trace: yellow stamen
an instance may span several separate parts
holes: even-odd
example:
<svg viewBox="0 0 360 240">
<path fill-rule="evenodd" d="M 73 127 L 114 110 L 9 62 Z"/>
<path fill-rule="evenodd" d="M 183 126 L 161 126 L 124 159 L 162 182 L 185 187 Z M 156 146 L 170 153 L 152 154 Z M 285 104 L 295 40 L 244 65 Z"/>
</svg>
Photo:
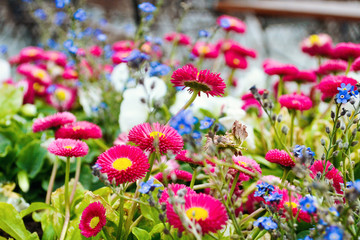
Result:
<svg viewBox="0 0 360 240">
<path fill-rule="evenodd" d="M 60 101 L 62 101 L 66 100 L 66 95 L 65 91 L 61 90 L 57 90 L 55 93 L 56 98 Z"/>
<path fill-rule="evenodd" d="M 158 136 L 159 138 L 166 135 L 162 133 L 157 131 L 154 131 L 149 134 L 150 136 L 150 137 L 156 138 L 154 137 Z"/>
<path fill-rule="evenodd" d="M 311 35 L 309 38 L 309 42 L 310 40 L 311 45 L 319 45 L 321 44 L 320 39 L 320 37 L 318 35 L 314 34 L 315 35 Z"/>
<path fill-rule="evenodd" d="M 75 131 L 83 129 L 81 126 L 77 126 L 73 127 L 73 130 Z"/>
<path fill-rule="evenodd" d="M 42 80 L 46 75 L 45 71 L 43 70 L 37 70 L 34 74 L 34 76 Z"/>
<path fill-rule="evenodd" d="M 114 161 L 112 165 L 115 169 L 120 171 L 125 170 L 132 166 L 132 161 L 128 158 L 118 158 L 118 159 Z"/>
<path fill-rule="evenodd" d="M 203 208 L 199 207 L 195 207 L 188 209 L 186 212 L 187 217 L 192 220 L 195 219 L 197 221 L 201 219 L 202 220 L 203 220 L 207 219 L 209 214 L 207 210 Z"/>
<path fill-rule="evenodd" d="M 199 48 L 199 51 L 201 54 L 205 54 L 210 52 L 210 48 L 207 46 L 202 46 Z"/>
<path fill-rule="evenodd" d="M 38 92 L 42 92 L 43 91 L 45 87 L 42 85 L 36 82 L 33 84 L 33 86 L 34 90 Z"/>
<path fill-rule="evenodd" d="M 94 229 L 96 227 L 100 220 L 98 216 L 94 217 L 93 217 L 90 222 L 90 227 Z"/>
<path fill-rule="evenodd" d="M 297 204 L 293 202 L 291 202 L 291 207 L 293 208 L 297 208 Z M 290 202 L 285 202 L 284 205 L 287 205 L 285 206 L 290 207 Z"/>
<path fill-rule="evenodd" d="M 30 57 L 32 57 L 36 55 L 37 54 L 37 50 L 35 49 L 30 49 L 27 51 L 27 55 Z"/>
<path fill-rule="evenodd" d="M 240 60 L 236 58 L 233 60 L 233 62 L 236 66 L 237 65 L 240 63 Z"/>
<path fill-rule="evenodd" d="M 63 148 L 71 150 L 72 149 L 74 148 L 71 146 L 66 146 Z"/>
</svg>

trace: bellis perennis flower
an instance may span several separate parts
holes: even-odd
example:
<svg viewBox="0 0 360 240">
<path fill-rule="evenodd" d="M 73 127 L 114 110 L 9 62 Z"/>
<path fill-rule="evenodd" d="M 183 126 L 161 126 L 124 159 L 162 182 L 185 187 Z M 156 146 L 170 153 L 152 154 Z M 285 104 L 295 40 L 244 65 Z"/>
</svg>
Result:
<svg viewBox="0 0 360 240">
<path fill-rule="evenodd" d="M 99 202 L 95 202 L 90 204 L 84 210 L 82 214 L 79 226 L 82 235 L 88 238 L 93 237 L 91 236 L 96 236 L 106 224 L 106 217 L 105 215 L 106 211 L 103 205 Z"/>
</svg>

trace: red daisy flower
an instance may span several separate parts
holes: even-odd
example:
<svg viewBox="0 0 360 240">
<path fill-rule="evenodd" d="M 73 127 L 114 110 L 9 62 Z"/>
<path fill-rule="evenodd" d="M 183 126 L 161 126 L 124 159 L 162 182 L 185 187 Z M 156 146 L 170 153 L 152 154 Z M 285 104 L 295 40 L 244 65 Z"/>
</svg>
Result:
<svg viewBox="0 0 360 240">
<path fill-rule="evenodd" d="M 192 174 L 186 171 L 182 170 L 175 169 L 171 171 L 167 174 L 167 180 L 173 180 L 171 179 L 182 180 L 188 182 L 190 182 L 192 179 Z M 161 182 L 163 182 L 163 174 L 161 171 L 154 176 L 154 178 Z"/>
<path fill-rule="evenodd" d="M 129 56 L 131 52 L 131 50 L 125 50 L 123 51 L 115 52 L 112 56 L 112 60 L 114 64 L 119 64 L 125 62 L 127 62 L 123 59 Z"/>
<path fill-rule="evenodd" d="M 278 75 L 282 76 L 287 75 L 293 75 L 297 74 L 299 70 L 293 65 L 289 64 L 284 64 L 277 62 L 273 60 L 265 60 L 263 64 L 264 72 L 269 75 Z"/>
<path fill-rule="evenodd" d="M 330 57 L 332 52 L 332 41 L 331 37 L 327 34 L 321 33 L 323 34 L 316 34 L 312 35 L 305 39 L 301 42 L 301 48 L 303 52 L 308 54 L 311 56 L 317 56 Z"/>
<path fill-rule="evenodd" d="M 67 124 L 59 128 L 55 133 L 55 138 L 61 138 L 82 139 L 87 139 L 92 138 L 94 139 L 103 137 L 102 136 L 102 132 L 100 127 L 95 124 L 85 121 L 81 121 L 79 122 L 75 122 Z"/>
<path fill-rule="evenodd" d="M 69 123 L 75 122 L 76 118 L 72 113 L 68 112 L 60 112 L 43 118 L 39 118 L 35 120 L 32 127 L 34 133 L 35 132 L 43 131 L 50 128 L 55 128 L 63 125 Z"/>
<path fill-rule="evenodd" d="M 184 162 L 191 164 L 199 165 L 203 165 L 203 162 L 201 161 L 197 161 L 191 158 L 190 153 L 190 152 L 186 150 L 183 150 L 181 151 L 176 155 L 175 160 L 181 161 Z"/>
<path fill-rule="evenodd" d="M 45 53 L 44 51 L 43 58 L 44 60 L 53 62 L 60 66 L 65 67 L 67 62 L 67 58 L 65 54 L 61 52 L 57 51 L 46 51 Z"/>
<path fill-rule="evenodd" d="M 241 45 L 237 42 L 233 40 L 229 39 L 227 40 L 220 40 L 217 44 L 220 49 L 221 46 L 222 51 L 226 53 L 227 52 L 234 52 L 238 54 L 244 56 L 242 57 L 247 57 L 256 58 L 257 53 L 256 52 L 254 49 L 247 48 Z"/>
<path fill-rule="evenodd" d="M 153 123 L 151 126 L 150 123 L 144 123 L 136 126 L 131 129 L 129 133 L 129 140 L 137 145 L 143 150 L 152 152 L 156 151 L 156 146 L 153 146 L 155 142 L 159 148 L 161 154 L 164 154 L 171 150 L 175 154 L 182 150 L 184 144 L 181 135 L 179 135 L 177 131 L 171 127 L 167 125 L 162 125 L 159 123 Z"/>
<path fill-rule="evenodd" d="M 228 51 L 224 53 L 225 62 L 228 67 L 236 69 L 246 69 L 248 65 L 246 58 L 244 56 L 233 51 Z"/>
<path fill-rule="evenodd" d="M 360 57 L 358 57 L 358 59 L 357 57 L 353 63 L 352 62 L 351 69 L 353 71 L 360 71 Z"/>
<path fill-rule="evenodd" d="M 48 149 L 49 152 L 54 154 L 58 156 L 69 157 L 82 157 L 86 155 L 87 155 L 89 148 L 88 150 L 88 146 L 86 143 L 79 140 L 69 139 L 57 139 L 55 140 L 49 144 Z"/>
<path fill-rule="evenodd" d="M 262 171 L 259 164 L 254 160 L 244 156 L 233 156 L 232 158 L 235 164 L 250 171 L 254 173 L 257 172 L 261 175 Z M 239 181 L 247 181 L 252 177 L 246 174 L 241 172 L 239 177 Z M 232 175 L 236 175 L 235 174 L 238 170 L 233 169 L 229 169 L 229 173 Z"/>
<path fill-rule="evenodd" d="M 160 205 L 162 203 L 168 203 L 169 193 L 169 188 L 173 193 L 175 197 L 180 189 L 186 189 L 186 194 L 196 194 L 196 192 L 189 187 L 183 184 L 169 184 L 164 190 L 159 201 Z"/>
<path fill-rule="evenodd" d="M 333 166 L 330 162 L 327 162 L 326 171 L 327 172 L 325 176 L 326 179 L 330 180 L 330 181 L 332 185 L 335 189 L 337 193 L 342 194 L 343 192 L 341 189 L 341 184 L 343 184 L 343 178 L 340 171 Z M 317 174 L 323 174 L 324 167 L 325 163 L 325 159 L 324 161 L 317 160 L 319 161 L 315 161 L 313 165 L 310 167 L 310 171 L 311 171 L 310 175 L 313 179 L 315 178 Z M 330 166 L 332 166 L 332 169 L 329 171 Z"/>
<path fill-rule="evenodd" d="M 307 110 L 309 110 L 312 106 L 312 102 L 310 98 L 302 94 L 292 93 L 294 94 L 288 94 L 280 96 L 279 101 L 282 107 L 285 107 L 289 109 L 293 109 L 302 111 Z"/>
<path fill-rule="evenodd" d="M 130 51 L 134 48 L 135 44 L 134 41 L 128 40 L 123 40 L 121 41 L 115 42 L 112 47 L 114 51 L 118 52 L 119 51 Z"/>
<path fill-rule="evenodd" d="M 58 84 L 53 85 L 53 86 L 55 90 L 50 94 L 47 95 L 46 99 L 47 103 L 48 103 L 60 111 L 66 110 L 70 110 L 75 102 L 76 100 L 76 90 L 59 84 Z"/>
<path fill-rule="evenodd" d="M 354 79 L 344 76 L 338 75 L 340 76 L 328 76 L 324 77 L 318 85 L 318 89 L 322 92 L 322 100 L 323 100 L 334 97 L 338 92 L 337 88 L 340 87 L 343 82 L 345 85 L 350 84 L 355 87 L 357 83 L 358 82 Z"/>
<path fill-rule="evenodd" d="M 211 232 L 215 232 L 223 228 L 224 224 L 225 226 L 228 219 L 226 210 L 224 206 L 220 201 L 209 195 L 201 193 L 199 194 L 189 194 L 185 195 L 184 199 L 185 201 L 184 208 L 186 216 L 192 221 L 195 221 L 195 224 L 199 224 L 201 228 L 202 234 L 206 234 Z M 179 229 L 180 232 L 184 231 L 185 229 L 182 222 L 179 217 L 174 210 L 174 206 L 168 203 L 166 212 L 168 221 L 173 227 Z"/>
<path fill-rule="evenodd" d="M 62 76 L 64 79 L 71 80 L 78 79 L 78 73 L 73 69 L 69 67 L 65 68 L 63 73 Z"/>
<path fill-rule="evenodd" d="M 274 149 L 268 151 L 265 156 L 265 159 L 270 162 L 275 163 L 288 167 L 294 167 L 295 165 L 294 161 L 292 159 L 288 154 L 287 152 L 283 150 Z"/>
<path fill-rule="evenodd" d="M 139 179 L 143 178 L 148 171 L 150 164 L 148 163 L 148 159 L 141 149 L 137 147 L 126 145 L 112 147 L 100 155 L 96 163 L 101 167 L 101 173 L 107 173 L 108 179 L 111 183 L 115 181 L 117 185 L 128 182 L 134 182 Z"/>
<path fill-rule="evenodd" d="M 244 33 L 246 30 L 246 26 L 244 22 L 239 19 L 238 18 L 227 15 L 223 15 L 219 17 L 218 17 L 216 21 L 218 25 L 224 29 L 226 31 L 234 31 L 238 33 Z"/>
<path fill-rule="evenodd" d="M 354 60 L 355 59 L 358 57 L 360 57 L 360 44 L 358 44 L 350 42 L 341 42 L 343 43 L 338 43 L 333 50 L 333 57 L 336 58 L 342 59 L 347 61 L 350 59 Z"/>
<path fill-rule="evenodd" d="M 221 78 L 219 73 L 212 73 L 208 70 L 202 70 L 200 71 L 192 65 L 186 65 L 174 71 L 171 77 L 171 81 L 175 87 L 185 87 L 183 88 L 189 87 L 188 91 L 191 92 L 195 91 L 199 91 L 199 96 L 201 91 L 208 95 L 207 96 L 211 95 L 212 96 L 222 96 L 226 87 L 225 81 Z"/>
<path fill-rule="evenodd" d="M 38 60 L 42 59 L 44 52 L 44 51 L 42 48 L 30 46 L 22 49 L 19 54 L 19 61 L 22 62 L 26 62 Z"/>
<path fill-rule="evenodd" d="M 347 62 L 342 60 L 327 60 L 322 64 L 320 65 L 318 70 L 316 72 L 317 74 L 322 75 L 337 74 L 343 72 L 345 72 L 347 68 Z"/>
<path fill-rule="evenodd" d="M 244 111 L 248 111 L 250 109 L 256 109 L 258 112 L 258 117 L 261 117 L 263 113 L 262 107 L 261 106 L 259 102 L 255 99 L 247 99 L 249 100 L 245 100 L 244 105 L 243 103 L 242 108 Z"/>
<path fill-rule="evenodd" d="M 209 43 L 198 41 L 198 43 L 197 41 L 193 47 L 192 51 L 192 55 L 193 54 L 198 57 L 208 58 L 213 59 L 213 58 L 217 58 L 219 54 L 219 47 L 216 45 L 211 44 Z"/>
<path fill-rule="evenodd" d="M 180 45 L 190 45 L 191 41 L 190 37 L 188 35 L 181 33 L 173 32 L 165 35 L 164 38 L 167 41 L 172 42 L 177 41 L 177 44 Z"/>
<path fill-rule="evenodd" d="M 80 222 L 79 227 L 80 231 L 81 229 L 81 234 L 87 238 L 89 238 L 98 234 L 106 224 L 106 210 L 103 205 L 99 202 L 93 202 L 86 207 L 82 213 Z"/>
<path fill-rule="evenodd" d="M 125 132 L 122 133 L 121 132 L 115 140 L 113 144 L 116 145 L 125 145 L 127 144 L 129 140 L 128 139 L 128 134 Z"/>
<path fill-rule="evenodd" d="M 297 74 L 293 75 L 288 75 L 283 77 L 284 82 L 289 82 L 306 83 L 312 83 L 316 82 L 316 74 L 313 72 L 315 71 L 299 71 Z"/>
<path fill-rule="evenodd" d="M 251 93 L 247 93 L 242 96 L 241 99 L 245 101 L 246 100 L 255 99 L 252 93 L 250 92 Z M 259 94 L 262 95 L 263 95 L 265 91 L 268 91 L 265 89 L 258 89 Z"/>
</svg>

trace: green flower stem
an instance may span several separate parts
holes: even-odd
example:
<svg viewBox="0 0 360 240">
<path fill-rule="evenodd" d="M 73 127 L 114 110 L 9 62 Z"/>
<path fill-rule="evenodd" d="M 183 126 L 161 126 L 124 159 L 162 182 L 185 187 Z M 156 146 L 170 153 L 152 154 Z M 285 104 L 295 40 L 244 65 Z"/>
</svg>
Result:
<svg viewBox="0 0 360 240">
<path fill-rule="evenodd" d="M 197 63 L 197 68 L 200 70 L 202 66 L 204 60 L 204 56 L 202 55 L 201 54 Z"/>
<path fill-rule="evenodd" d="M 250 214 L 244 218 L 242 219 L 241 220 L 239 223 L 240 226 L 244 224 L 249 220 L 252 218 L 253 218 L 264 210 L 266 209 L 260 207 L 260 208 Z"/>
<path fill-rule="evenodd" d="M 133 217 L 135 213 L 136 209 L 138 203 L 137 202 L 133 202 L 127 217 L 125 224 L 125 234 L 123 239 L 127 239 L 128 235 L 129 235 L 129 231 Z M 139 189 L 140 191 L 140 184 L 138 184 L 136 190 L 134 194 L 134 199 L 136 199 L 138 198 L 140 194 Z"/>
<path fill-rule="evenodd" d="M 101 149 L 105 151 L 106 150 L 110 148 L 103 142 L 99 139 L 94 139 L 94 141 Z"/>
<path fill-rule="evenodd" d="M 191 189 L 195 188 L 194 187 L 195 182 L 197 174 L 197 172 L 196 167 L 193 172 L 191 181 L 190 186 Z"/>
<path fill-rule="evenodd" d="M 195 100 L 199 92 L 200 91 L 194 91 L 191 97 L 187 103 L 173 116 L 174 117 L 170 119 L 167 123 L 167 126 L 171 120 L 172 119 L 174 118 L 183 111 L 187 109 Z"/>
<path fill-rule="evenodd" d="M 291 118 L 290 133 L 290 146 L 293 146 L 294 132 L 294 122 L 296 113 L 295 110 L 291 110 Z"/>
<path fill-rule="evenodd" d="M 53 188 L 53 186 L 55 181 L 58 165 L 58 158 L 56 155 L 55 162 L 54 160 L 51 176 L 49 182 L 49 183 L 46 196 L 46 204 L 50 204 L 51 196 Z"/>
<path fill-rule="evenodd" d="M 77 159 L 76 168 L 75 177 L 72 190 L 70 197 L 70 206 L 72 202 L 76 192 L 77 184 L 79 181 L 80 174 L 81 170 L 81 159 L 79 156 Z"/>
<path fill-rule="evenodd" d="M 287 178 L 288 174 L 290 171 L 288 168 L 285 168 L 283 174 L 281 181 L 282 184 L 284 184 L 284 183 Z"/>
<path fill-rule="evenodd" d="M 149 159 L 149 163 L 150 165 L 149 170 L 146 175 L 143 181 L 143 182 L 147 182 L 149 179 L 151 174 L 152 168 L 153 167 L 156 154 L 156 152 L 152 152 L 154 153 L 151 153 Z"/>
<path fill-rule="evenodd" d="M 235 189 L 237 181 L 238 181 L 240 173 L 238 170 L 235 176 L 231 187 L 230 192 L 227 199 L 227 204 L 230 204 L 231 203 L 231 199 Z"/>
<path fill-rule="evenodd" d="M 346 68 L 345 76 L 347 76 L 350 70 L 353 60 L 353 58 L 349 58 L 348 61 L 347 70 Z"/>
<path fill-rule="evenodd" d="M 60 239 L 60 240 L 64 240 L 67 232 L 68 227 L 70 220 L 70 212 L 69 193 L 69 184 L 70 166 L 70 157 L 67 157 L 66 163 L 65 182 L 64 188 L 65 194 L 65 218 L 64 223 L 61 234 Z"/>
<path fill-rule="evenodd" d="M 119 218 L 118 227 L 116 233 L 116 239 L 122 239 L 122 232 L 124 217 L 124 198 L 120 197 L 119 214 Z M 133 202 L 133 206 L 134 205 L 137 203 Z"/>
<path fill-rule="evenodd" d="M 278 87 L 277 99 L 278 101 L 283 92 L 284 86 L 283 77 L 284 76 L 280 75 Z"/>
</svg>

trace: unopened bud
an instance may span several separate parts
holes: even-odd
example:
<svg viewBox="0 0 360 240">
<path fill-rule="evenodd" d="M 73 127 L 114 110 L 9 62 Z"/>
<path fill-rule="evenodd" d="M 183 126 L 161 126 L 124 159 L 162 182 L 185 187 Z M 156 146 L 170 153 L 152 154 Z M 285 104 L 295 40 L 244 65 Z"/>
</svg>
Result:
<svg viewBox="0 0 360 240">
<path fill-rule="evenodd" d="M 346 116 L 349 117 L 351 116 L 351 112 L 349 111 L 347 111 Z"/>
<path fill-rule="evenodd" d="M 323 153 L 321 157 L 321 160 L 325 160 L 325 153 Z"/>
<path fill-rule="evenodd" d="M 320 141 L 322 146 L 325 146 L 326 143 L 324 139 L 322 137 Z"/>
<path fill-rule="evenodd" d="M 283 115 L 279 114 L 277 120 L 279 123 L 282 121 L 282 116 Z"/>
<path fill-rule="evenodd" d="M 339 128 L 341 123 L 340 122 L 339 120 L 338 120 L 335 127 L 338 128 Z"/>
<path fill-rule="evenodd" d="M 284 135 L 287 135 L 288 134 L 288 130 L 289 130 L 287 126 L 283 125 L 285 126 L 282 126 L 281 130 Z"/>
<path fill-rule="evenodd" d="M 339 151 L 337 150 L 338 151 L 334 151 L 332 155 L 334 156 L 332 157 L 336 157 L 338 155 Z"/>
<path fill-rule="evenodd" d="M 358 141 L 353 141 L 351 144 L 352 148 L 353 147 L 358 144 Z"/>
<path fill-rule="evenodd" d="M 334 119 L 335 118 L 335 114 L 334 111 L 331 111 L 331 118 Z"/>
<path fill-rule="evenodd" d="M 272 121 L 275 122 L 277 116 L 275 115 L 277 114 L 273 114 L 272 117 Z"/>
<path fill-rule="evenodd" d="M 327 125 L 325 129 L 327 134 L 330 134 L 330 129 Z"/>
<path fill-rule="evenodd" d="M 341 124 L 340 128 L 343 132 L 345 129 L 345 125 L 343 124 Z"/>
<path fill-rule="evenodd" d="M 353 105 L 354 105 L 356 101 L 355 100 L 354 98 L 351 98 L 349 102 Z"/>
</svg>

